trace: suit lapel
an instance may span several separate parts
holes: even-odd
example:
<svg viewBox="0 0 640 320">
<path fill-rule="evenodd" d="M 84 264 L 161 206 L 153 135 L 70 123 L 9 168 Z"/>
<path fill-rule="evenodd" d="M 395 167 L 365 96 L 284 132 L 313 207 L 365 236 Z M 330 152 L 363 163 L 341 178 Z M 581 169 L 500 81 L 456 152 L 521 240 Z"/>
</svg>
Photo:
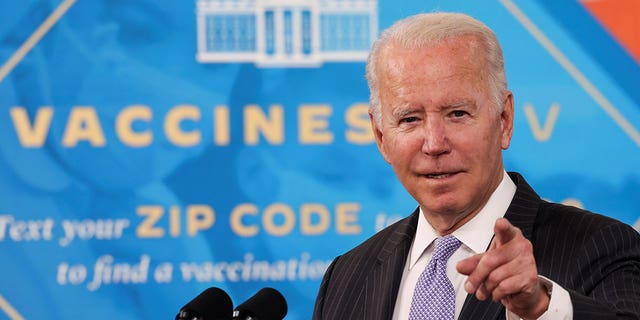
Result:
<svg viewBox="0 0 640 320">
<path fill-rule="evenodd" d="M 505 218 L 521 230 L 527 239 L 531 240 L 535 218 L 537 213 L 538 207 L 541 201 L 539 197 L 531 187 L 526 182 L 522 176 L 516 173 L 510 172 L 509 175 L 516 185 L 517 188 L 513 199 L 505 214 Z M 500 303 L 495 303 L 490 300 L 480 301 L 476 299 L 474 295 L 468 295 L 466 299 L 459 317 L 460 320 L 469 319 L 501 319 L 505 318 L 505 307 Z"/>
<path fill-rule="evenodd" d="M 371 274 L 367 279 L 364 292 L 365 306 L 365 314 L 364 319 L 391 319 L 392 317 L 398 291 L 409 250 L 416 231 L 419 210 L 416 210 L 408 217 L 400 221 L 394 231 L 385 242 L 377 256 L 376 265 L 373 269 Z"/>
<path fill-rule="evenodd" d="M 500 303 L 495 303 L 491 300 L 480 301 L 473 295 L 467 295 L 467 297 L 464 304 L 460 315 L 458 319 L 461 320 L 466 319 L 470 320 L 481 319 L 504 319 L 505 314 L 505 310 L 504 306 Z"/>
<path fill-rule="evenodd" d="M 525 238 L 531 240 L 532 238 L 533 228 L 536 216 L 541 202 L 540 198 L 524 179 L 522 176 L 516 173 L 510 172 L 509 174 L 511 178 L 517 186 L 516 192 L 512 201 L 505 215 L 505 218 L 522 231 Z"/>
</svg>

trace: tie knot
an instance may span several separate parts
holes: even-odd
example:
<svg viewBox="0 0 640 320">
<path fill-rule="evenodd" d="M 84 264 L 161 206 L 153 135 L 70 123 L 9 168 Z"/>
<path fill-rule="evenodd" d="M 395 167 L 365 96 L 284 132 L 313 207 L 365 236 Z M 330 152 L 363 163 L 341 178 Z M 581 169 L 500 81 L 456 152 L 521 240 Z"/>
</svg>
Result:
<svg viewBox="0 0 640 320">
<path fill-rule="evenodd" d="M 451 235 L 446 236 L 435 239 L 435 243 L 436 247 L 433 256 L 434 259 L 444 260 L 448 260 L 451 255 L 458 249 L 461 244 L 460 240 L 458 240 L 455 236 Z"/>
</svg>

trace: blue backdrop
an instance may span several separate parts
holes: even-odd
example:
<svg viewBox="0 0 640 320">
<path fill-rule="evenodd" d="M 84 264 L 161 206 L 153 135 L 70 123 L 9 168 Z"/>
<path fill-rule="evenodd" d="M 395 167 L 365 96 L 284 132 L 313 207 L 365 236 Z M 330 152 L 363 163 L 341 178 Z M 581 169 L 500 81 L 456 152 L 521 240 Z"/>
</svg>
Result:
<svg viewBox="0 0 640 320">
<path fill-rule="evenodd" d="M 476 2 L 458 1 L 327 0 L 323 1 L 215 0 L 126 0 L 93 1 L 28 0 L 0 2 L 0 314 L 0 319 L 67 319 L 88 315 L 94 319 L 171 319 L 181 306 L 209 286 L 227 289 L 236 305 L 266 285 L 279 289 L 286 297 L 290 308 L 287 319 L 309 319 L 322 274 L 333 258 L 414 209 L 416 203 L 407 195 L 377 151 L 368 123 L 364 62 L 369 45 L 379 32 L 404 16 L 433 10 L 460 11 L 473 15 L 493 28 L 503 45 L 508 79 L 516 101 L 515 130 L 511 148 L 505 153 L 506 169 L 521 172 L 544 198 L 587 208 L 640 228 L 640 89 L 640 61 L 581 2 L 504 0 Z"/>
</svg>

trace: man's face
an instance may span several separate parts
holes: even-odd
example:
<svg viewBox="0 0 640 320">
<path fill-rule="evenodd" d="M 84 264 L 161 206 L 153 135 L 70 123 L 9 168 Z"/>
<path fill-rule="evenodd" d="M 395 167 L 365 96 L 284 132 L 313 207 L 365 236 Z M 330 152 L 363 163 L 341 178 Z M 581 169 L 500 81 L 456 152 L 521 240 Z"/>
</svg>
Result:
<svg viewBox="0 0 640 320">
<path fill-rule="evenodd" d="M 391 45 L 382 49 L 377 62 L 382 120 L 379 128 L 372 120 L 378 146 L 385 160 L 390 163 L 402 184 L 419 203 L 430 223 L 440 231 L 452 231 L 473 217 L 486 202 L 503 177 L 502 150 L 508 148 L 511 137 L 513 114 L 513 99 L 510 92 L 504 94 L 502 101 L 504 110 L 500 115 L 482 67 L 484 61 L 474 39 L 466 36 L 448 40 L 437 46 L 425 49 L 405 49 Z"/>
</svg>

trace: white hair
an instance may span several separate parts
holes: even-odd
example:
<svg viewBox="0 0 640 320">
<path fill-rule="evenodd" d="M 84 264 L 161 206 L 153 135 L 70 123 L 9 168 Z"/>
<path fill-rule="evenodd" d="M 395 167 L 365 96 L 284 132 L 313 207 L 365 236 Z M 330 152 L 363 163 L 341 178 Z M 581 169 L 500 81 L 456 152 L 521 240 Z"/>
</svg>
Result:
<svg viewBox="0 0 640 320">
<path fill-rule="evenodd" d="M 437 12 L 414 15 L 396 22 L 390 27 L 382 32 L 380 36 L 373 44 L 366 65 L 366 76 L 370 91 L 369 111 L 380 128 L 381 122 L 381 111 L 378 81 L 376 67 L 378 56 L 382 48 L 392 45 L 407 49 L 422 49 L 432 47 L 452 38 L 469 35 L 476 38 L 484 55 L 485 60 L 484 69 L 487 73 L 488 82 L 498 113 L 502 113 L 502 97 L 507 88 L 506 77 L 504 69 L 504 60 L 502 50 L 493 31 L 483 23 L 465 14 Z"/>
</svg>

